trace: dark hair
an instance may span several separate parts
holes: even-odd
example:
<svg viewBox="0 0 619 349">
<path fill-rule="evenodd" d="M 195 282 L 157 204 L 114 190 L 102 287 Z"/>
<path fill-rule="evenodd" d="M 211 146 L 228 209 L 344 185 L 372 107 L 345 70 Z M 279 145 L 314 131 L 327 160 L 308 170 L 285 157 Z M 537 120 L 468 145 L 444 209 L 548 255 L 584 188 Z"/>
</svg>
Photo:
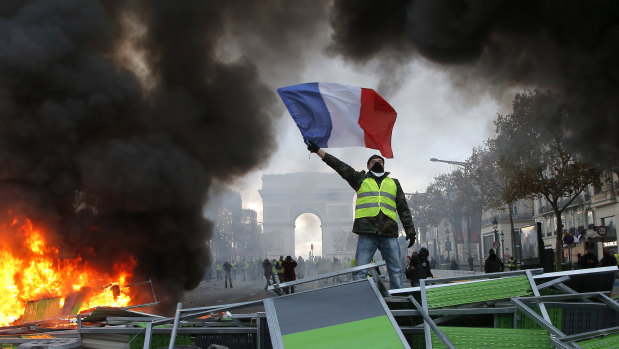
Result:
<svg viewBox="0 0 619 349">
<path fill-rule="evenodd" d="M 490 249 L 489 252 L 491 254 L 495 254 L 495 253 L 494 249 Z"/>
<path fill-rule="evenodd" d="M 429 256 L 429 252 L 427 248 L 424 247 L 420 248 L 420 249 L 418 254 L 423 258 L 427 258 Z"/>
<path fill-rule="evenodd" d="M 368 159 L 367 164 L 368 166 L 370 162 L 370 161 L 377 158 L 382 160 L 382 161 L 384 165 L 384 158 L 381 156 L 377 155 L 373 155 Z"/>
</svg>

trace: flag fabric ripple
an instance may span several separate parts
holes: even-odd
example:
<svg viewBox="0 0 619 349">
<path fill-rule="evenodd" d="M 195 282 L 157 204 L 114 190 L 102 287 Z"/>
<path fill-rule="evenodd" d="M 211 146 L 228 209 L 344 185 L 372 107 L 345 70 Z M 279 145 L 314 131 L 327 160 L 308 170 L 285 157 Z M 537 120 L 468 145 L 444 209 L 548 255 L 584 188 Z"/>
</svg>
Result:
<svg viewBox="0 0 619 349">
<path fill-rule="evenodd" d="M 277 91 L 300 130 L 305 140 L 311 140 L 322 148 L 360 146 L 379 150 L 384 157 L 393 158 L 391 143 L 392 130 L 396 120 L 397 114 L 393 107 L 372 89 L 363 88 L 331 83 L 306 83 L 279 88 Z"/>
</svg>

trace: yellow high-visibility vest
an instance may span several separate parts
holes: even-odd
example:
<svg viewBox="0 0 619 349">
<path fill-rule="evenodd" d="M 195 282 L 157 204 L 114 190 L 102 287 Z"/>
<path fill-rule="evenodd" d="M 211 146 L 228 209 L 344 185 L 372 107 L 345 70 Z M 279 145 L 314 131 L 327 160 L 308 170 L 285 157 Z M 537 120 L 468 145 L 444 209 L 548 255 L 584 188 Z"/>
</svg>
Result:
<svg viewBox="0 0 619 349">
<path fill-rule="evenodd" d="M 379 189 L 377 182 L 372 177 L 368 177 L 362 182 L 361 186 L 357 192 L 355 219 L 367 217 L 372 217 L 377 216 L 379 212 L 383 212 L 388 217 L 397 222 L 397 217 L 396 204 L 395 200 L 397 191 L 397 187 L 393 179 L 387 177 L 382 180 L 380 188 Z"/>
<path fill-rule="evenodd" d="M 281 261 L 278 261 L 275 265 L 275 269 L 278 274 L 284 273 L 284 269 Z M 279 265 L 279 269 L 278 267 Z"/>
</svg>

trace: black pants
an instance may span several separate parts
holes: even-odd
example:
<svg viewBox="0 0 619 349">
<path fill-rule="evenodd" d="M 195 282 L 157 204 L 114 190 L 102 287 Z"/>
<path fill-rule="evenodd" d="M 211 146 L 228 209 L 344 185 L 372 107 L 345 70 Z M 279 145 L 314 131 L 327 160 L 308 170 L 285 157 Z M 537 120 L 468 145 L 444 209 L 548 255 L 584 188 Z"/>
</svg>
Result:
<svg viewBox="0 0 619 349">
<path fill-rule="evenodd" d="M 275 274 L 270 274 L 270 275 L 264 274 L 266 281 L 265 289 L 267 289 L 269 285 L 276 284 Z"/>
<path fill-rule="evenodd" d="M 232 279 L 230 273 L 225 273 L 225 288 L 229 287 L 228 286 L 228 280 L 230 284 L 230 288 L 233 288 L 232 283 Z"/>
</svg>

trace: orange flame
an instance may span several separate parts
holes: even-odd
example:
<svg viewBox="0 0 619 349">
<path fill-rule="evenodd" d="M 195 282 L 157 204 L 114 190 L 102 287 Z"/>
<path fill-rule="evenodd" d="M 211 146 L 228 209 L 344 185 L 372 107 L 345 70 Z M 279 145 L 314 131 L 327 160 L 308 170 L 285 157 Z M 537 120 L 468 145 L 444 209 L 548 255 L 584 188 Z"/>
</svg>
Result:
<svg viewBox="0 0 619 349">
<path fill-rule="evenodd" d="M 0 223 L 0 326 L 9 325 L 22 316 L 27 301 L 50 297 L 64 297 L 85 287 L 89 287 L 94 290 L 83 303 L 80 309 L 86 309 L 98 306 L 110 306 L 121 307 L 130 304 L 131 296 L 126 284 L 131 279 L 136 262 L 131 256 L 124 261 L 117 262 L 111 272 L 97 270 L 84 261 L 79 256 L 75 258 L 61 258 L 58 248 L 53 246 L 48 240 L 53 240 L 53 234 L 33 225 L 31 221 L 24 217 L 16 216 L 9 212 L 13 219 L 8 223 Z"/>
</svg>

